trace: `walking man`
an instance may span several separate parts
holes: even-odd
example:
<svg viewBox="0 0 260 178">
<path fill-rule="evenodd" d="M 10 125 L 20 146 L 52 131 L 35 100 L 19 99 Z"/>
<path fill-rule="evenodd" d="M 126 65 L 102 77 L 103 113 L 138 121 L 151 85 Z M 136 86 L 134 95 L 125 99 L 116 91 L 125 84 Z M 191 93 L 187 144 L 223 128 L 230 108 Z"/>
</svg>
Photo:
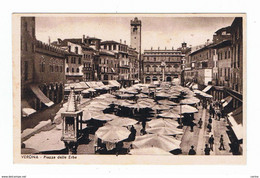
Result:
<svg viewBox="0 0 260 178">
<path fill-rule="evenodd" d="M 189 151 L 188 155 L 196 155 L 196 151 L 194 150 L 194 146 L 192 145 L 190 150 Z"/>
<path fill-rule="evenodd" d="M 205 155 L 210 155 L 210 147 L 209 149 L 208 144 L 205 144 L 205 148 L 204 151 Z"/>
<path fill-rule="evenodd" d="M 219 150 L 223 150 L 221 149 L 225 150 L 224 143 L 223 135 L 221 135 L 220 141 L 220 145 Z"/>
<path fill-rule="evenodd" d="M 190 126 L 191 130 L 189 131 L 193 132 L 193 128 L 195 124 L 194 122 L 191 122 Z"/>
<path fill-rule="evenodd" d="M 210 145 L 210 149 L 213 151 L 214 138 L 212 134 L 211 136 L 208 141 L 208 142 Z"/>
<path fill-rule="evenodd" d="M 208 132 L 211 132 L 212 127 L 210 123 L 207 125 L 208 130 L 209 128 Z"/>
<path fill-rule="evenodd" d="M 198 122 L 199 128 L 202 128 L 202 124 L 203 124 L 202 118 L 200 118 L 200 120 Z"/>
<path fill-rule="evenodd" d="M 212 108 L 212 116 L 214 119 L 215 115 L 215 110 L 216 109 Z"/>
<path fill-rule="evenodd" d="M 211 115 L 208 120 L 209 124 L 213 123 L 212 122 Z"/>
</svg>

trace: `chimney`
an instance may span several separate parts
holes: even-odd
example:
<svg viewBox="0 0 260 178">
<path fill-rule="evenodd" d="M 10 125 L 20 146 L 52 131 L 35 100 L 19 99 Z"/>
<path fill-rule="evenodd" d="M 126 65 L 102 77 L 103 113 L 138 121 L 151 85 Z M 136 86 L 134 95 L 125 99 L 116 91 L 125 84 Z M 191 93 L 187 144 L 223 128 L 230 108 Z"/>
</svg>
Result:
<svg viewBox="0 0 260 178">
<path fill-rule="evenodd" d="M 153 50 L 153 47 L 151 47 L 151 50 Z"/>
<path fill-rule="evenodd" d="M 160 47 L 158 47 L 158 50 L 160 50 Z"/>
<path fill-rule="evenodd" d="M 174 50 L 174 47 L 172 45 L 172 50 Z"/>
<path fill-rule="evenodd" d="M 167 50 L 167 47 L 165 47 L 165 50 Z"/>
<path fill-rule="evenodd" d="M 122 43 L 122 39 L 120 39 L 120 45 Z"/>
<path fill-rule="evenodd" d="M 124 44 L 126 44 L 126 40 L 124 40 Z"/>
</svg>

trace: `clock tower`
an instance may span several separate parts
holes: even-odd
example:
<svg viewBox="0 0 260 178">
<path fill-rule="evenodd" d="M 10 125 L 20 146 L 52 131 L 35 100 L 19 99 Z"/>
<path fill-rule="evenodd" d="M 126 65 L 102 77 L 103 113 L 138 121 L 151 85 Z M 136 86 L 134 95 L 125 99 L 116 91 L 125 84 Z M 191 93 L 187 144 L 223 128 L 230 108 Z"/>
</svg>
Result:
<svg viewBox="0 0 260 178">
<path fill-rule="evenodd" d="M 138 75 L 139 73 L 139 78 L 142 82 L 141 76 L 143 75 L 141 73 L 142 69 L 141 54 L 141 29 L 142 23 L 141 25 L 141 20 L 138 20 L 138 19 L 136 16 L 133 21 L 132 19 L 130 23 L 131 27 L 131 47 L 135 49 L 138 53 L 139 66 L 139 70 Z"/>
</svg>

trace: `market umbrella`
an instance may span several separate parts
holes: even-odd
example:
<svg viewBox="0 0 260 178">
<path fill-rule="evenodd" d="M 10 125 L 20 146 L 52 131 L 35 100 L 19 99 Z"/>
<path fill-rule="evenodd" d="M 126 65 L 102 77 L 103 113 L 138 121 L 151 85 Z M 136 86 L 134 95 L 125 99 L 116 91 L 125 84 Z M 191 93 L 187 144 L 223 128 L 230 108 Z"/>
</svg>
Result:
<svg viewBox="0 0 260 178">
<path fill-rule="evenodd" d="M 193 97 L 192 98 L 188 98 L 181 100 L 181 102 L 179 103 L 184 104 L 196 104 L 200 102 L 201 101 L 197 98 Z"/>
<path fill-rule="evenodd" d="M 147 133 L 151 133 L 163 135 L 178 135 L 183 134 L 183 131 L 179 129 L 170 127 L 153 127 L 151 128 L 147 128 L 146 131 Z"/>
<path fill-rule="evenodd" d="M 135 148 L 139 148 L 137 149 L 144 148 L 155 147 L 160 148 L 168 152 L 176 149 L 180 149 L 180 145 L 181 141 L 175 139 L 171 136 L 160 135 L 156 134 L 145 134 L 147 135 L 140 136 L 136 136 L 135 142 L 134 140 L 132 143 L 132 144 L 134 147 Z"/>
<path fill-rule="evenodd" d="M 130 98 L 134 96 L 133 94 L 122 94 L 117 96 L 121 97 L 119 98 Z"/>
<path fill-rule="evenodd" d="M 141 93 L 145 93 L 148 94 L 149 93 L 149 89 L 147 88 L 143 88 L 141 91 Z"/>
<path fill-rule="evenodd" d="M 94 112 L 91 114 L 91 119 L 102 121 L 110 121 L 114 119 L 115 117 L 115 116 L 111 114 L 107 114 Z"/>
<path fill-rule="evenodd" d="M 96 132 L 97 137 L 104 141 L 112 143 L 116 143 L 120 141 L 124 140 L 128 138 L 131 132 L 126 128 L 125 127 L 121 127 L 112 125 L 110 125 L 109 124 L 99 128 Z"/>
<path fill-rule="evenodd" d="M 155 105 L 151 108 L 154 110 L 166 110 L 170 109 L 170 106 L 166 105 L 157 105 L 159 104 Z"/>
<path fill-rule="evenodd" d="M 121 88 L 119 91 L 123 93 L 127 91 L 125 88 Z"/>
<path fill-rule="evenodd" d="M 99 99 L 110 98 L 115 98 L 115 96 L 111 94 L 107 93 L 102 95 L 101 95 L 95 98 Z"/>
<path fill-rule="evenodd" d="M 132 104 L 132 105 L 128 107 L 132 108 L 141 109 L 147 108 L 151 108 L 150 107 L 148 103 L 140 102 L 138 103 Z"/>
<path fill-rule="evenodd" d="M 168 111 L 166 111 L 158 115 L 161 117 L 168 118 L 181 118 L 181 116 L 177 113 L 179 112 Z"/>
<path fill-rule="evenodd" d="M 137 94 L 138 92 L 137 91 L 133 89 L 128 89 L 130 90 L 126 90 L 125 93 L 133 94 Z"/>
<path fill-rule="evenodd" d="M 29 138 L 28 140 L 24 141 L 24 143 L 26 148 L 31 148 L 37 150 L 41 152 L 44 151 L 48 151 L 61 150 L 65 148 L 64 142 L 62 140 L 61 142 L 62 132 L 61 130 L 53 129 L 49 131 L 43 131 Z"/>
<path fill-rule="evenodd" d="M 158 93 L 156 93 L 156 97 L 158 97 L 169 98 L 171 96 L 169 94 L 162 92 Z"/>
<path fill-rule="evenodd" d="M 136 120 L 125 117 L 118 117 L 114 119 L 113 120 L 108 122 L 108 124 L 116 126 L 126 126 L 124 127 L 134 125 L 139 121 L 136 121 Z"/>
<path fill-rule="evenodd" d="M 189 113 L 195 113 L 199 111 L 194 107 L 187 105 L 180 105 L 178 106 L 173 107 L 173 111 L 177 113 L 182 113 L 180 114 Z"/>
<path fill-rule="evenodd" d="M 168 119 L 153 119 L 155 120 L 150 120 L 152 121 L 147 122 L 147 126 L 150 127 L 154 128 L 155 127 L 166 127 L 173 128 L 177 128 L 179 125 L 177 121 L 175 121 Z"/>
<path fill-rule="evenodd" d="M 144 101 L 144 102 L 152 104 L 155 103 L 153 99 L 149 98 L 141 98 L 136 101 L 139 102 Z"/>
<path fill-rule="evenodd" d="M 131 155 L 173 155 L 169 152 L 165 151 L 162 149 L 155 147 L 151 147 L 149 148 L 145 148 L 135 149 L 131 149 L 129 153 Z"/>
<path fill-rule="evenodd" d="M 92 88 L 90 88 L 88 89 L 83 91 L 95 92 L 96 90 Z"/>
<path fill-rule="evenodd" d="M 174 102 L 167 100 L 159 100 L 158 103 L 162 105 L 168 105 L 175 106 L 178 105 Z"/>
<path fill-rule="evenodd" d="M 148 98 L 148 96 L 144 94 L 140 93 L 141 94 L 136 95 L 136 97 L 141 98 Z"/>
</svg>

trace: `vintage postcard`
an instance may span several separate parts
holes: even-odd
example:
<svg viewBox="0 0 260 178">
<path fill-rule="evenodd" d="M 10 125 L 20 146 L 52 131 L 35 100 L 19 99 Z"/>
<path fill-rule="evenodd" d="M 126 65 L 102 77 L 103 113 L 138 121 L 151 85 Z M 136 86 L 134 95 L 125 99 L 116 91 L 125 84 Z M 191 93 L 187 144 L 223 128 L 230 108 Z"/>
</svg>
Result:
<svg viewBox="0 0 260 178">
<path fill-rule="evenodd" d="M 246 70 L 246 14 L 240 14 L 13 14 L 13 124 L 13 147 L 14 163 L 39 164 L 178 164 L 246 164 Z"/>
</svg>

